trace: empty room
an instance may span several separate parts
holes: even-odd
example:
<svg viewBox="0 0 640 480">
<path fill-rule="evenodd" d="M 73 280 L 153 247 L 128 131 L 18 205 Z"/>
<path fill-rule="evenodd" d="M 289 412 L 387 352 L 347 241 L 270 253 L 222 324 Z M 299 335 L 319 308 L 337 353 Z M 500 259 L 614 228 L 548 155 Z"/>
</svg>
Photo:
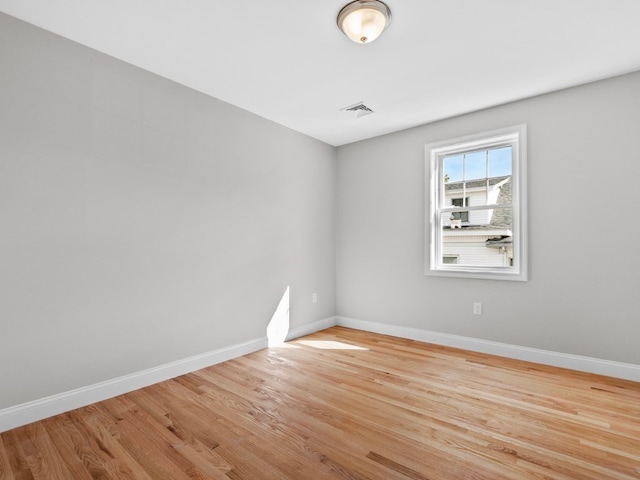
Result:
<svg viewBox="0 0 640 480">
<path fill-rule="evenodd" d="M 442 2 L 411 0 L 232 2 L 193 0 L 0 0 L 0 480 L 159 480 L 326 479 L 381 480 L 640 479 L 640 312 L 634 301 L 640 292 L 640 223 L 634 218 L 640 169 L 640 4 L 635 0 Z"/>
</svg>

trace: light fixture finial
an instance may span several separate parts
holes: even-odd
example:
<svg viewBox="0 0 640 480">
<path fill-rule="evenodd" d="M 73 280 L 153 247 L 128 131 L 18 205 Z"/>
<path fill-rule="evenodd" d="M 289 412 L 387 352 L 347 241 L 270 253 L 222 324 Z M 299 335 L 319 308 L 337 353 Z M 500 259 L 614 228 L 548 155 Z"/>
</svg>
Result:
<svg viewBox="0 0 640 480">
<path fill-rule="evenodd" d="M 342 8 L 338 15 L 337 20 L 338 27 L 354 42 L 363 44 L 371 42 L 378 38 L 391 21 L 391 12 L 388 6 L 384 3 L 378 0 L 355 0 Z"/>
</svg>

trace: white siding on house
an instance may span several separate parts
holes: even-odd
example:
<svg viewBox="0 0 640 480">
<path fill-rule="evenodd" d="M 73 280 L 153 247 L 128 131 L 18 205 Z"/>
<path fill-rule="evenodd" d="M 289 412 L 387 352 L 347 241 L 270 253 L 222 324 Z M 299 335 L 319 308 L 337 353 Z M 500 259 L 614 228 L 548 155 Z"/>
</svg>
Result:
<svg viewBox="0 0 640 480">
<path fill-rule="evenodd" d="M 490 237 L 485 235 L 461 236 L 448 236 L 444 235 L 442 256 L 457 256 L 457 264 L 472 266 L 509 266 L 509 260 L 506 253 L 501 251 L 503 249 L 492 247 L 487 247 L 485 242 Z"/>
<path fill-rule="evenodd" d="M 493 210 L 469 211 L 469 223 L 475 225 L 485 225 L 490 223 Z M 481 190 L 472 191 L 466 190 L 466 197 L 468 200 L 468 206 L 487 205 L 486 191 L 483 189 Z M 447 206 L 453 206 L 452 200 L 455 198 L 461 198 L 464 192 L 460 191 L 450 191 L 452 192 L 447 192 L 445 200 Z M 443 226 L 450 226 L 450 219 L 451 213 L 443 214 Z M 493 198 L 493 203 L 495 203 L 495 198 Z M 497 194 L 495 196 L 497 199 Z"/>
<path fill-rule="evenodd" d="M 469 221 L 468 224 L 473 225 L 487 225 L 491 223 L 493 213 L 495 209 L 489 209 L 485 210 L 481 210 L 473 211 L 468 212 L 468 217 Z M 445 228 L 451 226 L 451 212 L 447 212 L 442 214 L 442 224 Z M 465 225 L 467 224 L 465 221 Z"/>
</svg>

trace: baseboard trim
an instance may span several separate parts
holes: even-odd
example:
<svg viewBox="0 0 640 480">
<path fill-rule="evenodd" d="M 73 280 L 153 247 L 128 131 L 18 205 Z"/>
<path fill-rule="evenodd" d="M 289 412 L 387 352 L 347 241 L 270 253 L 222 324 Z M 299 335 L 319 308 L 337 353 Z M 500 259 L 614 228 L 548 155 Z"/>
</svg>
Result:
<svg viewBox="0 0 640 480">
<path fill-rule="evenodd" d="M 313 322 L 309 324 L 289 329 L 288 336 L 287 334 L 286 341 L 287 341 L 317 332 L 337 325 L 337 317 L 333 316 L 317 321 Z"/>
<path fill-rule="evenodd" d="M 455 347 L 477 352 L 491 354 L 553 366 L 640 382 L 640 365 L 630 364 L 577 355 L 556 352 L 490 341 L 455 335 L 361 320 L 338 316 L 337 325 L 360 330 L 426 342 L 446 346 Z"/>
<path fill-rule="evenodd" d="M 0 410 L 0 432 L 2 432 L 97 402 L 163 381 L 266 348 L 268 340 L 264 337 L 223 348 L 131 374 L 47 397 Z"/>
</svg>

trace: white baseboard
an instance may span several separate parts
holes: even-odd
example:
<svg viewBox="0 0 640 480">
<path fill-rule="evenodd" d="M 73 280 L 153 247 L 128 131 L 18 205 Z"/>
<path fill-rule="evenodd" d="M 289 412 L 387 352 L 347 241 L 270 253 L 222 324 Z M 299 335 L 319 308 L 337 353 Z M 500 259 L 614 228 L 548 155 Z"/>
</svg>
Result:
<svg viewBox="0 0 640 480">
<path fill-rule="evenodd" d="M 544 350 L 448 334 L 412 328 L 360 320 L 337 316 L 337 325 L 360 330 L 388 335 L 474 351 L 564 368 L 640 382 L 640 365 L 630 364 Z"/>
<path fill-rule="evenodd" d="M 287 341 L 300 337 L 314 333 L 337 325 L 337 317 L 329 317 L 309 324 L 294 328 L 290 328 L 286 340 Z"/>
<path fill-rule="evenodd" d="M 0 410 L 0 432 L 5 431 L 97 402 L 163 381 L 266 348 L 267 342 L 266 337 L 223 348 L 117 378 L 87 386 Z"/>
</svg>

